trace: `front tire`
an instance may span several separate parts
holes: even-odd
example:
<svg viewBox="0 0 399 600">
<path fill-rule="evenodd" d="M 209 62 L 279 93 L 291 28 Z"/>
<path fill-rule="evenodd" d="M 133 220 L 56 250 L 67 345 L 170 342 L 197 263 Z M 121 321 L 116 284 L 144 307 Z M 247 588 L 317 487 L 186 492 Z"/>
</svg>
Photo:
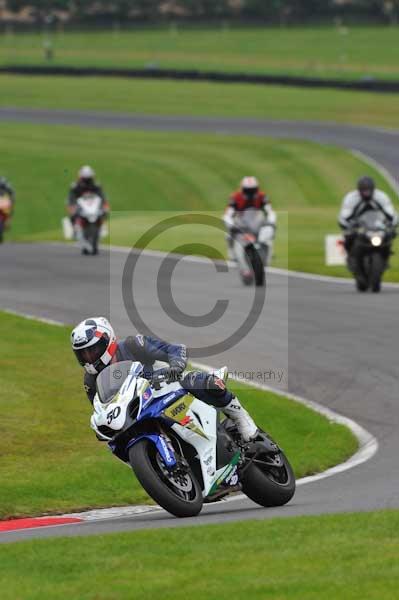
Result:
<svg viewBox="0 0 399 600">
<path fill-rule="evenodd" d="M 254 276 L 256 286 L 265 286 L 265 276 L 264 265 L 261 257 L 258 251 L 252 246 L 247 249 L 247 254 Z"/>
<path fill-rule="evenodd" d="M 142 439 L 132 446 L 129 451 L 129 461 L 137 478 L 149 496 L 170 513 L 177 517 L 184 518 L 198 515 L 202 508 L 203 502 L 202 492 L 199 484 L 189 468 L 183 475 L 173 477 L 173 473 L 167 470 L 154 444 L 149 439 Z"/>
<path fill-rule="evenodd" d="M 295 478 L 292 468 L 287 458 L 280 449 L 279 454 L 281 461 L 281 467 L 270 467 L 265 463 L 264 465 L 252 463 L 246 470 L 243 476 L 242 483 L 242 490 L 251 500 L 260 505 L 266 507 L 273 507 L 285 505 L 291 500 L 295 492 L 296 487 Z"/>
<path fill-rule="evenodd" d="M 370 270 L 369 281 L 372 292 L 376 293 L 380 292 L 381 288 L 381 281 L 383 273 L 385 269 L 385 261 L 383 257 L 378 253 L 374 253 L 370 258 Z"/>
<path fill-rule="evenodd" d="M 89 224 L 85 233 L 86 240 L 88 241 L 91 247 L 91 254 L 94 255 L 98 254 L 99 228 L 97 224 Z"/>
</svg>

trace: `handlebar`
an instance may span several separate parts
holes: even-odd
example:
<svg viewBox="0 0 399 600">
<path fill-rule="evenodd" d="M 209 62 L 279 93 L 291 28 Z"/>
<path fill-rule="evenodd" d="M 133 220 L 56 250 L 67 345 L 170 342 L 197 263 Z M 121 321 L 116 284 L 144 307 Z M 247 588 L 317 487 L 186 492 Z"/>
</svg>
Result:
<svg viewBox="0 0 399 600">
<path fill-rule="evenodd" d="M 159 386 L 163 383 L 170 383 L 170 367 L 166 367 L 159 370 L 153 372 L 153 373 L 149 379 L 150 382 L 153 387 Z M 180 381 L 181 377 L 177 377 L 173 376 L 173 381 Z"/>
</svg>

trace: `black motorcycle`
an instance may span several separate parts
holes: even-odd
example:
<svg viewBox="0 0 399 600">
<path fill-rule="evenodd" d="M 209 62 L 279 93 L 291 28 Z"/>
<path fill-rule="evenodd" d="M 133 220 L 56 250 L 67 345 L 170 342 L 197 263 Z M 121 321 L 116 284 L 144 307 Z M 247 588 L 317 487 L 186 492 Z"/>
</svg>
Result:
<svg viewBox="0 0 399 600">
<path fill-rule="evenodd" d="M 348 267 L 353 273 L 355 278 L 357 290 L 361 292 L 365 292 L 370 289 L 374 293 L 380 292 L 382 277 L 385 271 L 389 266 L 389 258 L 392 253 L 391 248 L 392 241 L 395 236 L 395 231 L 390 225 L 380 211 L 373 210 L 363 214 L 359 219 L 356 227 L 352 229 L 353 240 L 348 257 Z"/>
</svg>

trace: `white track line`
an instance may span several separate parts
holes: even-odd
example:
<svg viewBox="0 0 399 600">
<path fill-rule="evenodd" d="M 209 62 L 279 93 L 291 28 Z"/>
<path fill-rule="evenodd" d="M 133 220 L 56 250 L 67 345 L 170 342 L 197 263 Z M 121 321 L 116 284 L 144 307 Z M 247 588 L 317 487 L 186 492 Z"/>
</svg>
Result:
<svg viewBox="0 0 399 600">
<path fill-rule="evenodd" d="M 188 262 L 200 264 L 209 264 L 211 261 L 218 264 L 226 264 L 231 268 L 236 268 L 236 263 L 232 261 L 226 261 L 216 260 L 204 257 L 192 255 L 183 255 L 155 250 L 141 249 L 122 246 L 106 245 L 105 247 L 112 252 L 126 254 L 131 252 L 143 254 L 146 257 L 159 259 L 171 255 L 182 259 Z M 316 274 L 273 267 L 267 267 L 266 271 L 274 275 L 279 275 L 296 279 L 301 279 L 326 283 L 332 283 L 340 285 L 348 285 L 353 287 L 354 284 L 352 278 L 347 278 Z M 76 247 L 72 244 L 61 242 L 47 242 L 50 245 L 72 249 L 76 251 Z M 389 289 L 399 289 L 399 283 L 388 282 L 384 282 L 383 287 Z"/>
<path fill-rule="evenodd" d="M 356 149 L 352 149 L 351 153 L 362 161 L 369 165 L 379 172 L 382 177 L 386 179 L 391 186 L 399 197 L 399 183 L 391 174 L 386 168 L 374 159 L 366 154 Z"/>
<path fill-rule="evenodd" d="M 254 388 L 278 394 L 299 403 L 324 416 L 331 422 L 344 425 L 352 432 L 358 441 L 359 445 L 357 452 L 344 462 L 317 474 L 301 478 L 296 481 L 297 486 L 315 482 L 351 469 L 371 459 L 378 451 L 378 442 L 376 438 L 359 424 L 353 420 L 317 403 L 288 392 L 285 392 L 271 386 L 254 382 L 249 380 L 231 376 L 232 380 L 238 381 Z M 100 509 L 78 513 L 69 513 L 61 516 L 80 518 L 84 521 L 94 521 L 137 516 L 151 512 L 163 510 L 160 506 L 138 505 L 125 507 L 116 507 L 105 509 Z M 26 314 L 21 312 L 5 310 L 4 312 L 48 324 L 60 326 L 68 326 L 64 323 Z M 195 362 L 190 362 L 193 367 L 211 372 L 215 369 L 211 366 Z M 240 500 L 248 498 L 243 494 L 238 494 L 223 500 L 227 502 Z"/>
</svg>

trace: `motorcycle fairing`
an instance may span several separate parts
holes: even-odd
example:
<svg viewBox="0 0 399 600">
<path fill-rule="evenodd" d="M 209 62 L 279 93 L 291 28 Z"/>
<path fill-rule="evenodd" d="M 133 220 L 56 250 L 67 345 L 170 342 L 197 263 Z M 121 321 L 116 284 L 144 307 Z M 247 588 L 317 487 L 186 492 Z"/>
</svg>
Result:
<svg viewBox="0 0 399 600">
<path fill-rule="evenodd" d="M 177 463 L 174 451 L 170 444 L 169 445 L 162 435 L 152 434 L 143 434 L 131 440 L 126 447 L 126 452 L 139 441 L 143 439 L 148 439 L 156 446 L 157 450 L 161 456 L 167 468 L 173 468 Z"/>
</svg>

